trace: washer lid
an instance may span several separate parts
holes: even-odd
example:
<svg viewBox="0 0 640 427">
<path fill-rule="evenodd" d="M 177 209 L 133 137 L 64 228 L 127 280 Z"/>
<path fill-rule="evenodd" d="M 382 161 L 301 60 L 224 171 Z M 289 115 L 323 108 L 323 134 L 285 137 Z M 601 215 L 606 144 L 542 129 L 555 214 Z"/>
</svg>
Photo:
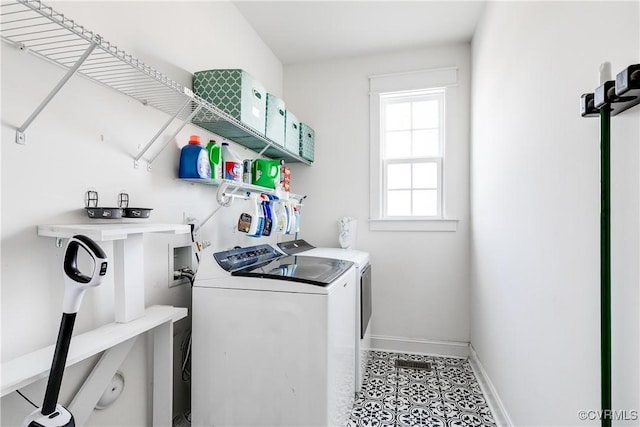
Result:
<svg viewBox="0 0 640 427">
<path fill-rule="evenodd" d="M 316 247 L 301 239 L 278 243 L 278 246 L 281 251 L 289 255 L 313 256 L 316 257 L 341 259 L 354 262 L 361 269 L 365 267 L 370 261 L 369 253 L 357 250 L 353 250 L 340 248 L 334 248 Z"/>
<path fill-rule="evenodd" d="M 330 248 L 318 247 L 304 252 L 298 255 L 342 259 L 354 262 L 361 270 L 366 265 L 370 263 L 370 258 L 369 253 L 357 250 L 337 248 Z"/>
<path fill-rule="evenodd" d="M 284 280 L 304 283 L 321 286 L 328 286 L 355 264 L 349 261 L 327 258 L 311 257 L 283 256 L 268 263 L 249 267 L 231 272 L 232 276 L 240 276 Z"/>
</svg>

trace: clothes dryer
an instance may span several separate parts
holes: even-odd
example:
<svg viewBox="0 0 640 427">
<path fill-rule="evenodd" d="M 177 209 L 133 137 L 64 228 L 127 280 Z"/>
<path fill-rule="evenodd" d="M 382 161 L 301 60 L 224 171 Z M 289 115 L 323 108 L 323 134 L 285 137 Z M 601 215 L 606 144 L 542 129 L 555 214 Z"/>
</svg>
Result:
<svg viewBox="0 0 640 427">
<path fill-rule="evenodd" d="M 356 306 L 355 310 L 356 318 L 355 367 L 355 388 L 358 393 L 361 389 L 362 382 L 366 366 L 366 362 L 371 346 L 371 338 L 368 328 L 372 311 L 371 266 L 369 253 L 361 251 L 340 248 L 316 247 L 301 239 L 278 243 L 279 249 L 284 253 L 291 255 L 340 259 L 353 262 L 356 266 Z"/>
</svg>

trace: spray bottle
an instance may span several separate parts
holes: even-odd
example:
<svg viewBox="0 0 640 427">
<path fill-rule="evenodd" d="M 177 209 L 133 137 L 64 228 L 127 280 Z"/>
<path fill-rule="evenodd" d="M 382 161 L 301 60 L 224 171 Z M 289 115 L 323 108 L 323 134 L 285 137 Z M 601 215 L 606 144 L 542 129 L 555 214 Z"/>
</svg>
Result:
<svg viewBox="0 0 640 427">
<path fill-rule="evenodd" d="M 274 223 L 275 223 L 271 203 L 271 197 L 266 194 L 262 194 L 263 199 L 262 206 L 264 211 L 265 217 L 264 227 L 262 233 L 263 236 L 269 236 L 271 235 Z"/>
<path fill-rule="evenodd" d="M 256 237 L 260 237 L 264 229 L 264 224 L 265 220 L 264 211 L 262 205 L 262 199 L 261 195 L 252 193 L 249 198 L 249 204 L 248 211 L 241 214 L 238 223 L 238 230 L 246 233 L 250 236 Z"/>
<path fill-rule="evenodd" d="M 279 220 L 278 218 L 277 205 L 280 203 L 277 203 L 278 198 L 274 195 L 268 195 L 269 200 L 269 204 L 272 222 L 272 233 L 277 232 L 278 224 Z"/>
<path fill-rule="evenodd" d="M 300 215 L 300 211 L 299 207 L 295 206 L 293 208 L 294 212 L 295 224 L 291 231 L 291 233 L 298 233 L 300 230 L 300 219 L 301 219 Z"/>
<path fill-rule="evenodd" d="M 284 234 L 291 234 L 295 229 L 295 216 L 291 202 L 292 201 L 286 200 L 282 202 L 286 212 L 287 218 L 287 223 L 286 228 Z"/>
<path fill-rule="evenodd" d="M 279 199 L 277 196 L 273 196 L 273 200 L 274 200 L 272 212 L 274 217 L 274 231 L 278 233 L 284 234 L 286 231 L 288 219 L 286 210 L 284 206 L 284 201 Z"/>
</svg>

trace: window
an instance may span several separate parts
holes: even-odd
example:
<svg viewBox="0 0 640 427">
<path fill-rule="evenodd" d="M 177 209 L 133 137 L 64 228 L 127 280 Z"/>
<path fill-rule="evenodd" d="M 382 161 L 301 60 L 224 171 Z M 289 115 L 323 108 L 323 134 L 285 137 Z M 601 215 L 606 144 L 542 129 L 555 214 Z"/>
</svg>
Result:
<svg viewBox="0 0 640 427">
<path fill-rule="evenodd" d="M 390 93 L 380 95 L 380 118 L 382 193 L 382 218 L 442 218 L 442 169 L 443 165 L 442 150 L 444 138 L 444 89 L 426 91 Z"/>
<path fill-rule="evenodd" d="M 460 122 L 463 117 L 455 105 L 458 99 L 457 86 L 458 68 L 438 69 L 370 77 L 370 144 L 371 148 L 370 189 L 370 229 L 376 231 L 456 231 L 457 220 L 451 217 L 459 197 L 453 197 L 448 185 L 460 182 L 455 174 L 460 172 L 463 159 L 453 163 L 445 157 L 453 133 L 454 151 L 460 152 L 460 145 L 465 142 L 459 138 L 467 123 Z"/>
</svg>

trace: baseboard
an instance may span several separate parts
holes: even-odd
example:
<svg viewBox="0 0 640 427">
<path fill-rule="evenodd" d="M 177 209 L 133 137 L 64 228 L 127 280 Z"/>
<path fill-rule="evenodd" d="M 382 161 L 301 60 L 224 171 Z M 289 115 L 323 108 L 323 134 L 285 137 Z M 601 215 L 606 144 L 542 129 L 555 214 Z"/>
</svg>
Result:
<svg viewBox="0 0 640 427">
<path fill-rule="evenodd" d="M 487 400 L 495 419 L 497 427 L 513 427 L 513 424 L 496 390 L 481 363 L 472 345 L 469 345 L 469 362 L 477 378 L 481 388 Z"/>
<path fill-rule="evenodd" d="M 407 353 L 414 353 L 436 355 L 440 356 L 465 358 L 469 356 L 469 343 L 452 341 L 439 341 L 423 340 L 400 337 L 381 336 L 371 335 L 371 350 L 377 350 Z"/>
</svg>

